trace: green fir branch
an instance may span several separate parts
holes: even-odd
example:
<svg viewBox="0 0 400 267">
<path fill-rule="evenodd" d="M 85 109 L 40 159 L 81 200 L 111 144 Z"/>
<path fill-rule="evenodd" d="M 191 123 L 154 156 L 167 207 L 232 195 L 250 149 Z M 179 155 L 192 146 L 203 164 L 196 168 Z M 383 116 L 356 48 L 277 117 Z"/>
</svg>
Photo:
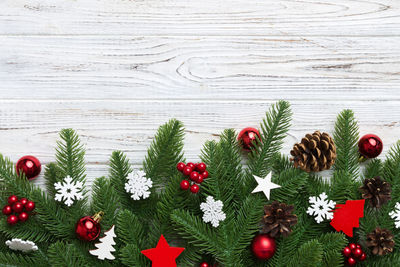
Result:
<svg viewBox="0 0 400 267">
<path fill-rule="evenodd" d="M 123 152 L 119 151 L 114 151 L 111 156 L 110 160 L 110 164 L 109 175 L 111 183 L 119 199 L 118 202 L 124 208 L 131 208 L 131 203 L 132 199 L 126 191 L 125 188 L 125 184 L 127 181 L 128 174 L 133 171 L 132 170 L 131 166 L 127 157 Z"/>
<path fill-rule="evenodd" d="M 311 240 L 301 245 L 297 250 L 297 251 L 293 257 L 292 257 L 288 266 L 293 267 L 301 266 L 304 267 L 311 267 L 320 266 L 322 262 L 323 254 L 323 245 L 319 242 L 316 240 Z"/>
<path fill-rule="evenodd" d="M 400 141 L 398 141 L 389 151 L 386 156 L 386 160 L 384 163 L 383 172 L 385 180 L 392 184 L 392 185 L 399 184 L 400 184 L 400 178 L 399 180 L 400 174 Z"/>
<path fill-rule="evenodd" d="M 366 166 L 364 173 L 364 177 L 367 178 L 372 178 L 377 176 L 381 176 L 383 172 L 383 164 L 381 160 L 379 159 L 371 159 Z"/>
<path fill-rule="evenodd" d="M 81 266 L 90 266 L 82 255 L 73 244 L 66 244 L 62 242 L 56 242 L 49 247 L 48 252 L 48 257 L 50 262 L 52 266 L 62 267 Z"/>
<path fill-rule="evenodd" d="M 60 170 L 60 169 L 56 163 L 51 163 L 47 165 L 46 165 L 44 174 L 46 186 L 46 191 L 49 196 L 54 197 L 56 193 L 56 190 L 54 186 L 55 183 L 60 182 L 64 179 L 62 170 Z"/>
</svg>

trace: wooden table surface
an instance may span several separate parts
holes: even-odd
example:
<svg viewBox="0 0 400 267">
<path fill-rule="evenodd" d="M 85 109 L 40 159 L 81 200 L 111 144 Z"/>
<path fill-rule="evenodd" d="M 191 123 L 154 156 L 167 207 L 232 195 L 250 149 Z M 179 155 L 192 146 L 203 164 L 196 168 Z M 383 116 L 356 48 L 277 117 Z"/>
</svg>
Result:
<svg viewBox="0 0 400 267">
<path fill-rule="evenodd" d="M 219 0 L 1 0 L 0 6 L 0 151 L 15 161 L 25 154 L 34 154 L 45 164 L 54 160 L 55 143 L 60 129 L 70 127 L 77 129 L 87 149 L 87 172 L 89 185 L 95 177 L 107 175 L 109 156 L 113 150 L 123 150 L 128 154 L 133 164 L 140 166 L 148 146 L 158 126 L 173 117 L 182 120 L 186 127 L 185 151 L 188 159 L 195 161 L 205 140 L 218 138 L 218 134 L 225 128 L 240 129 L 247 126 L 257 126 L 271 103 L 281 99 L 290 100 L 294 114 L 292 126 L 282 152 L 288 153 L 291 146 L 305 134 L 317 129 L 331 132 L 337 113 L 346 108 L 352 108 L 359 119 L 361 134 L 372 132 L 382 137 L 385 146 L 383 156 L 400 137 L 400 0 Z M 34 182 L 41 186 L 44 181 L 41 177 Z"/>
</svg>

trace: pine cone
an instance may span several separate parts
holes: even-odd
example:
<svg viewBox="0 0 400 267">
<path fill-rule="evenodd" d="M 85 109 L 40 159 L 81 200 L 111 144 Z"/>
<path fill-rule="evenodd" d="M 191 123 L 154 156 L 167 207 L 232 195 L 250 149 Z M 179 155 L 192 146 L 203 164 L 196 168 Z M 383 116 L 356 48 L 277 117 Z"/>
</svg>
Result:
<svg viewBox="0 0 400 267">
<path fill-rule="evenodd" d="M 390 231 L 385 229 L 381 229 L 378 227 L 372 232 L 367 235 L 367 240 L 366 244 L 371 250 L 374 255 L 384 255 L 392 252 L 395 244 L 394 239 L 394 237 Z"/>
<path fill-rule="evenodd" d="M 376 177 L 369 179 L 365 179 L 362 187 L 360 187 L 360 190 L 364 199 L 370 199 L 369 203 L 371 207 L 379 208 L 383 205 L 387 203 L 391 198 L 391 185 L 385 181 L 380 178 L 382 177 L 377 176 Z"/>
<path fill-rule="evenodd" d="M 294 166 L 308 172 L 312 171 L 315 172 L 331 169 L 330 168 L 334 163 L 336 159 L 336 147 L 334 143 L 333 138 L 327 133 L 320 133 L 319 131 L 315 131 L 312 135 L 308 134 L 302 139 L 300 143 L 296 143 L 290 153 L 294 157 L 290 159 L 294 162 Z"/>
<path fill-rule="evenodd" d="M 277 237 L 282 234 L 285 237 L 289 235 L 292 231 L 291 227 L 297 223 L 297 216 L 294 214 L 292 214 L 294 207 L 293 205 L 288 205 L 284 203 L 280 203 L 275 201 L 270 205 L 264 206 L 264 210 L 265 214 L 262 221 L 264 223 L 262 232 L 268 234 L 273 238 Z"/>
</svg>

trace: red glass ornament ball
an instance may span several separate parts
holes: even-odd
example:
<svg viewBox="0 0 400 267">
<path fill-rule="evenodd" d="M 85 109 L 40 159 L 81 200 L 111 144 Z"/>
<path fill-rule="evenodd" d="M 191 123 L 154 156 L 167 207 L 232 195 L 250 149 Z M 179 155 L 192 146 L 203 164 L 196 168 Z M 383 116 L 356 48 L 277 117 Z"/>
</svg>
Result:
<svg viewBox="0 0 400 267">
<path fill-rule="evenodd" d="M 203 176 L 201 175 L 199 175 L 196 181 L 197 183 L 201 184 L 204 180 Z"/>
<path fill-rule="evenodd" d="M 25 205 L 25 210 L 29 212 L 34 210 L 35 208 L 35 203 L 32 201 L 28 201 Z"/>
<path fill-rule="evenodd" d="M 183 162 L 179 162 L 177 165 L 177 170 L 181 172 L 183 171 L 183 170 L 186 166 Z"/>
<path fill-rule="evenodd" d="M 347 264 L 348 266 L 352 266 L 356 265 L 357 262 L 354 258 L 350 257 L 347 259 Z"/>
<path fill-rule="evenodd" d="M 374 158 L 378 156 L 379 156 L 383 149 L 383 143 L 381 139 L 376 135 L 372 134 L 367 134 L 362 137 L 359 141 L 358 145 L 360 154 L 365 157 L 368 158 Z"/>
<path fill-rule="evenodd" d="M 180 188 L 183 190 L 188 190 L 190 186 L 190 185 L 189 181 L 185 180 L 182 180 L 180 184 Z"/>
<path fill-rule="evenodd" d="M 350 257 L 352 253 L 351 249 L 349 247 L 345 247 L 342 252 L 345 257 Z"/>
<path fill-rule="evenodd" d="M 198 193 L 198 192 L 200 188 L 198 185 L 194 184 L 190 187 L 190 191 L 195 194 Z"/>
<path fill-rule="evenodd" d="M 201 173 L 202 172 L 204 172 L 205 171 L 207 167 L 205 163 L 200 163 L 196 165 L 196 170 Z"/>
<path fill-rule="evenodd" d="M 15 215 L 9 215 L 7 219 L 7 223 L 10 225 L 15 225 L 18 221 L 18 217 Z"/>
<path fill-rule="evenodd" d="M 20 202 L 17 202 L 12 205 L 12 210 L 17 213 L 18 213 L 22 212 L 24 207 Z"/>
<path fill-rule="evenodd" d="M 8 203 L 11 205 L 17 202 L 18 202 L 18 197 L 14 195 L 12 195 L 8 197 Z"/>
<path fill-rule="evenodd" d="M 22 170 L 26 177 L 30 180 L 35 178 L 40 174 L 41 170 L 41 164 L 39 160 L 36 157 L 28 155 L 23 157 L 19 159 L 16 165 L 16 170 L 18 175 L 20 175 L 20 171 Z"/>
<path fill-rule="evenodd" d="M 101 228 L 100 229 L 100 224 L 96 221 L 90 216 L 85 216 L 78 220 L 75 230 L 77 236 L 80 240 L 87 241 L 92 241 L 96 239 L 99 236 Z"/>
<path fill-rule="evenodd" d="M 18 216 L 18 220 L 22 222 L 26 221 L 26 219 L 27 221 L 29 217 L 28 213 L 24 212 L 21 212 Z"/>
<path fill-rule="evenodd" d="M 208 178 L 209 174 L 208 171 L 205 171 L 201 173 L 201 174 L 204 179 Z"/>
<path fill-rule="evenodd" d="M 352 253 L 354 257 L 358 258 L 362 255 L 363 251 L 359 248 L 357 248 L 353 250 Z"/>
<path fill-rule="evenodd" d="M 364 261 L 366 258 L 366 254 L 364 253 L 362 253 L 360 257 L 357 259 L 360 261 Z"/>
<path fill-rule="evenodd" d="M 21 204 L 25 206 L 28 201 L 28 199 L 26 198 L 21 198 L 19 201 Z"/>
<path fill-rule="evenodd" d="M 2 212 L 4 215 L 10 215 L 13 211 L 11 206 L 9 205 L 7 205 L 3 207 Z"/>
<path fill-rule="evenodd" d="M 207 262 L 203 262 L 198 266 L 201 267 L 211 267 Z"/>
<path fill-rule="evenodd" d="M 193 172 L 193 170 L 197 167 L 196 166 L 194 163 L 190 162 L 189 163 L 188 162 L 186 166 L 191 168 Z"/>
<path fill-rule="evenodd" d="M 249 150 L 254 146 L 254 142 L 256 142 L 258 136 L 258 139 L 261 139 L 259 132 L 257 129 L 250 127 L 246 127 L 248 128 L 245 128 L 240 132 L 238 136 L 238 140 L 244 150 Z"/>
<path fill-rule="evenodd" d="M 253 240 L 251 246 L 252 251 L 253 255 L 259 259 L 266 260 L 270 258 L 275 254 L 276 250 L 276 244 L 275 240 L 268 235 L 266 234 L 258 234 Z"/>
<path fill-rule="evenodd" d="M 348 246 L 352 252 L 354 249 L 356 249 L 356 244 L 352 243 L 351 242 Z"/>
<path fill-rule="evenodd" d="M 194 171 L 192 173 L 191 171 L 190 178 L 192 181 L 197 181 L 198 177 L 199 177 L 199 173 Z"/>
<path fill-rule="evenodd" d="M 186 176 L 190 175 L 192 172 L 192 168 L 188 166 L 186 166 L 183 170 L 183 174 Z"/>
</svg>

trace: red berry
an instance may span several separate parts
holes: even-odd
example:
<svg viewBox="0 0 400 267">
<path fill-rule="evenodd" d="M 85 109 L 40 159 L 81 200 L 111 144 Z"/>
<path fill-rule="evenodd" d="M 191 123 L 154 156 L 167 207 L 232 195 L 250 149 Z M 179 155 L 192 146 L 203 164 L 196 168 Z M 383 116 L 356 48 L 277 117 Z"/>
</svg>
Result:
<svg viewBox="0 0 400 267">
<path fill-rule="evenodd" d="M 10 196 L 8 199 L 8 203 L 11 205 L 17 202 L 18 201 L 18 197 L 14 195 Z"/>
<path fill-rule="evenodd" d="M 350 256 L 352 252 L 350 248 L 349 247 L 345 247 L 342 252 L 345 257 L 350 257 Z"/>
<path fill-rule="evenodd" d="M 359 248 L 357 248 L 352 251 L 353 252 L 353 256 L 357 258 L 358 258 L 362 255 L 363 251 Z"/>
<path fill-rule="evenodd" d="M 360 248 L 361 250 L 361 246 L 358 244 L 356 244 L 356 248 Z"/>
<path fill-rule="evenodd" d="M 353 251 L 355 248 L 356 250 L 356 244 L 352 243 L 351 243 L 347 246 Z"/>
<path fill-rule="evenodd" d="M 28 200 L 27 198 L 22 198 L 18 201 L 23 205 L 27 205 L 25 204 L 29 201 Z"/>
<path fill-rule="evenodd" d="M 350 257 L 349 259 L 348 257 L 347 264 L 350 266 L 354 266 L 357 262 L 354 258 Z"/>
<path fill-rule="evenodd" d="M 9 225 L 13 225 L 17 223 L 18 221 L 18 217 L 15 215 L 10 215 L 9 217 L 8 215 L 7 222 Z"/>
<path fill-rule="evenodd" d="M 205 171 L 200 174 L 202 175 L 204 179 L 208 178 L 209 174 L 208 171 Z"/>
<path fill-rule="evenodd" d="M 204 172 L 206 169 L 206 164 L 202 163 L 198 163 L 200 164 L 197 164 L 196 169 L 197 170 L 200 172 Z"/>
<path fill-rule="evenodd" d="M 180 188 L 183 190 L 185 190 L 189 189 L 190 185 L 189 181 L 185 180 L 182 180 L 180 184 Z"/>
<path fill-rule="evenodd" d="M 35 208 L 35 203 L 32 201 L 28 201 L 25 206 L 25 210 L 29 212 L 34 210 Z"/>
<path fill-rule="evenodd" d="M 29 217 L 28 213 L 24 212 L 23 212 L 21 213 L 20 213 L 18 217 L 19 221 L 23 222 L 27 220 Z"/>
<path fill-rule="evenodd" d="M 183 174 L 186 176 L 190 175 L 192 171 L 192 168 L 188 166 L 186 166 L 183 170 Z"/>
<path fill-rule="evenodd" d="M 198 177 L 199 177 L 199 173 L 194 171 L 192 173 L 191 171 L 190 178 L 192 181 L 197 181 Z"/>
<path fill-rule="evenodd" d="M 183 170 L 186 166 L 183 162 L 179 162 L 177 165 L 177 170 L 181 172 L 183 171 Z"/>
<path fill-rule="evenodd" d="M 12 208 L 14 212 L 18 213 L 22 212 L 22 211 L 24 207 L 20 202 L 17 202 L 13 204 Z"/>
<path fill-rule="evenodd" d="M 9 205 L 8 205 L 4 206 L 4 208 L 2 209 L 2 213 L 5 215 L 10 215 L 12 212 L 12 207 Z"/>
<path fill-rule="evenodd" d="M 198 185 L 194 184 L 190 187 L 190 191 L 195 194 L 200 190 L 198 189 L 200 189 Z"/>
<path fill-rule="evenodd" d="M 204 181 L 204 179 L 202 175 L 199 175 L 196 182 L 200 184 Z"/>
<path fill-rule="evenodd" d="M 359 258 L 358 257 L 359 261 L 364 261 L 366 258 L 366 254 L 364 253 L 363 252 Z"/>
<path fill-rule="evenodd" d="M 190 167 L 193 171 L 196 167 L 196 165 L 194 163 L 190 162 L 189 163 L 188 162 L 186 166 Z"/>
<path fill-rule="evenodd" d="M 201 267 L 210 267 L 210 266 L 207 262 L 203 262 L 198 266 Z"/>
</svg>

